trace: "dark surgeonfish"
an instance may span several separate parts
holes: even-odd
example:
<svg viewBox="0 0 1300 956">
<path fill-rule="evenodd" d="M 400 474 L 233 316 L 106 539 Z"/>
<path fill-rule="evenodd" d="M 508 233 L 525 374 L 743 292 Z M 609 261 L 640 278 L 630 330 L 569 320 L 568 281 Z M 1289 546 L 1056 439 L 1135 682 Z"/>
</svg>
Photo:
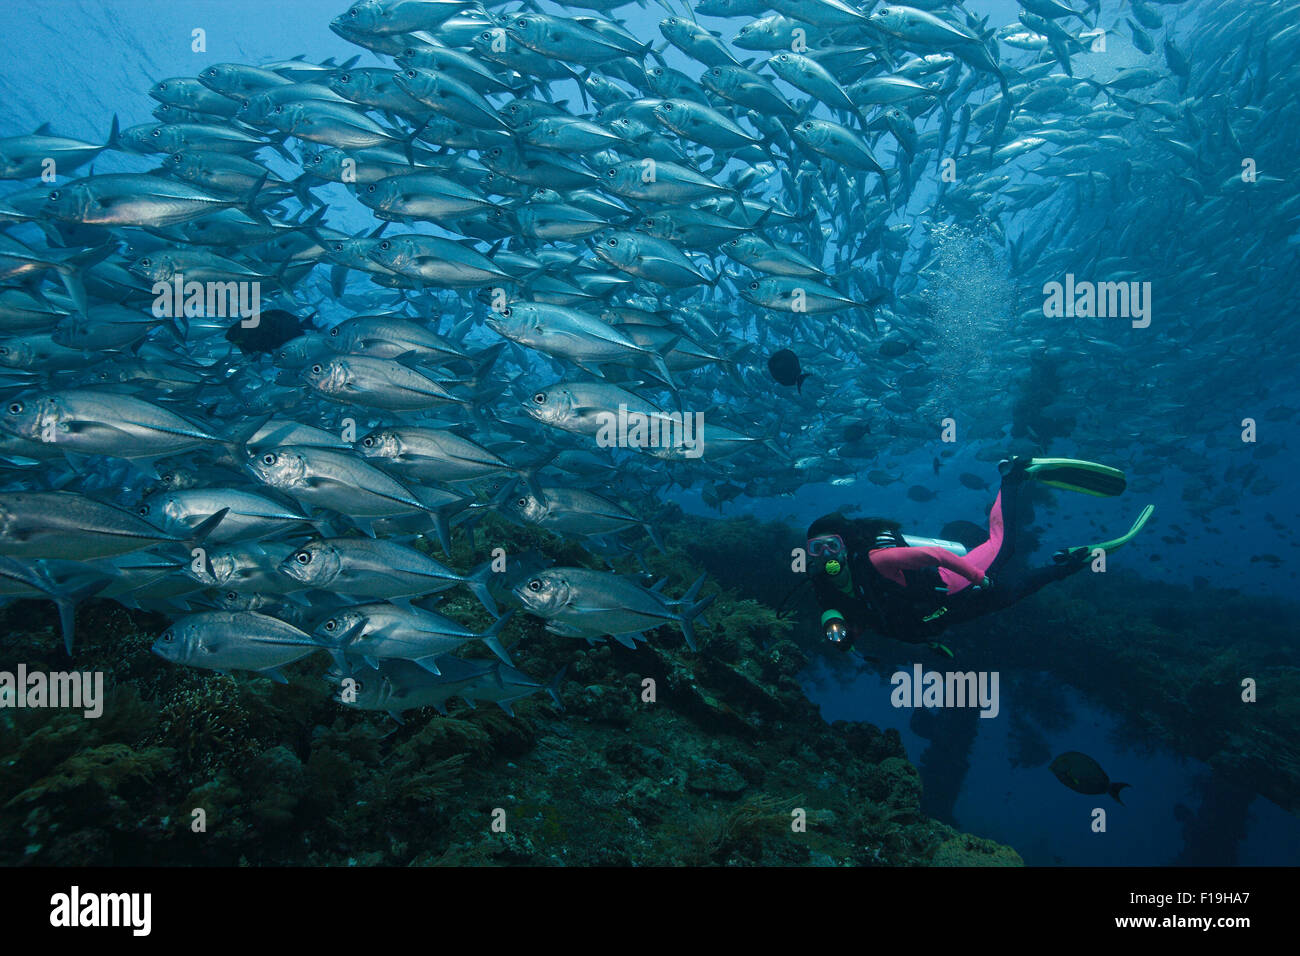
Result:
<svg viewBox="0 0 1300 956">
<path fill-rule="evenodd" d="M 269 309 L 261 312 L 256 323 L 249 326 L 247 319 L 241 319 L 233 323 L 223 336 L 247 355 L 273 353 L 282 346 L 312 329 L 311 322 L 283 309 Z"/>
<path fill-rule="evenodd" d="M 772 355 L 768 361 L 768 368 L 774 380 L 784 386 L 795 386 L 800 392 L 804 380 L 809 377 L 807 373 L 802 372 L 800 362 L 796 354 L 788 349 L 783 349 Z"/>
<path fill-rule="evenodd" d="M 1108 794 L 1123 806 L 1123 802 L 1119 796 L 1121 790 L 1131 785 L 1120 782 L 1112 783 L 1100 765 L 1092 758 L 1079 752 L 1070 751 L 1058 756 L 1050 764 L 1050 770 L 1064 785 L 1079 793 L 1090 795 Z"/>
</svg>

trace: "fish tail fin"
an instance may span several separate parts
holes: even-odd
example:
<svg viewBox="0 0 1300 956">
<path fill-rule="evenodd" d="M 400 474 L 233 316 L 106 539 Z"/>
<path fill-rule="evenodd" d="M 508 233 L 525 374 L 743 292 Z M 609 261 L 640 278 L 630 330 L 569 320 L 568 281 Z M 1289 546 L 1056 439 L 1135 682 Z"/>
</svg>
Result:
<svg viewBox="0 0 1300 956">
<path fill-rule="evenodd" d="M 480 640 L 504 663 L 508 666 L 513 666 L 511 658 L 499 640 L 499 635 L 505 626 L 512 618 L 514 614 L 513 610 L 498 618 L 485 632 L 478 636 Z"/>
<path fill-rule="evenodd" d="M 75 630 L 75 616 L 77 604 L 101 591 L 112 582 L 112 578 L 106 575 L 99 575 L 92 580 L 75 587 L 66 587 L 51 591 L 50 595 L 59 612 L 61 628 L 66 654 L 71 657 Z"/>
<path fill-rule="evenodd" d="M 563 680 L 567 672 L 569 665 L 566 663 L 549 683 L 546 688 L 547 692 L 558 709 L 562 711 L 565 709 L 559 694 L 559 690 Z"/>
<path fill-rule="evenodd" d="M 662 554 L 666 554 L 666 548 L 658 530 L 652 523 L 646 522 L 641 525 L 646 534 L 654 545 Z"/>
<path fill-rule="evenodd" d="M 266 226 L 270 225 L 269 219 L 259 206 L 260 197 L 267 182 L 270 172 L 268 171 L 263 173 L 244 198 L 243 203 L 244 210 L 249 216 L 260 224 Z"/>
<path fill-rule="evenodd" d="M 447 514 L 442 508 L 430 510 L 428 513 L 433 522 L 434 530 L 444 555 L 450 555 L 450 526 Z"/>
<path fill-rule="evenodd" d="M 685 610 L 680 613 L 679 622 L 688 647 L 693 651 L 697 650 L 694 626 L 694 620 L 716 600 L 717 594 L 711 595 L 699 602 L 694 601 L 708 575 L 701 575 L 681 599 L 679 603 L 687 606 Z M 701 623 L 707 626 L 707 621 L 701 620 Z"/>
<path fill-rule="evenodd" d="M 81 252 L 57 263 L 56 270 L 76 308 L 83 316 L 87 315 L 88 303 L 86 292 L 81 277 L 82 270 L 101 262 L 116 251 L 115 244 L 107 243 L 101 246 Z"/>
<path fill-rule="evenodd" d="M 225 507 L 208 518 L 195 527 L 184 543 L 195 547 L 200 546 L 224 519 L 230 511 L 230 507 Z"/>
<path fill-rule="evenodd" d="M 328 205 L 318 200 L 311 191 L 311 182 L 309 174 L 303 173 L 288 182 L 295 196 L 305 208 L 315 205 L 321 205 L 322 209 L 328 209 Z"/>
<path fill-rule="evenodd" d="M 1121 782 L 1116 782 L 1111 784 L 1108 790 L 1109 795 L 1123 806 L 1124 804 L 1119 795 L 1122 790 L 1129 787 L 1129 784 Z"/>
<path fill-rule="evenodd" d="M 783 461 L 788 463 L 794 460 L 790 453 L 776 442 L 776 433 L 761 440 L 761 443 L 765 446 L 776 456 Z"/>
<path fill-rule="evenodd" d="M 464 583 L 486 609 L 495 617 L 500 617 L 499 609 L 489 589 L 488 582 L 493 572 L 493 562 L 490 560 L 485 562 L 466 577 Z"/>
<path fill-rule="evenodd" d="M 238 466 L 242 466 L 248 458 L 247 445 L 256 435 L 273 417 L 272 412 L 262 416 L 258 416 L 234 430 L 227 441 L 221 442 Z"/>
<path fill-rule="evenodd" d="M 409 165 L 415 166 L 414 155 L 415 143 L 417 139 L 425 130 L 434 117 L 430 117 L 413 129 L 411 133 L 401 138 L 403 153 Z"/>
<path fill-rule="evenodd" d="M 105 149 L 110 149 L 117 150 L 121 148 L 120 127 L 119 118 L 116 112 L 112 118 L 110 131 L 108 139 L 105 145 Z"/>
</svg>

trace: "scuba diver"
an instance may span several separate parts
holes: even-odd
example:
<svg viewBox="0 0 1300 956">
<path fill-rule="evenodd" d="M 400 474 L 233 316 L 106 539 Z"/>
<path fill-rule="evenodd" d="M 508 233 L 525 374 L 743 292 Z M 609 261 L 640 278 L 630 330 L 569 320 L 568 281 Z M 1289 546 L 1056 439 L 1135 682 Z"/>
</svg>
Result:
<svg viewBox="0 0 1300 956">
<path fill-rule="evenodd" d="M 849 519 L 839 512 L 818 518 L 808 529 L 807 555 L 814 560 L 813 586 L 823 612 L 821 622 L 826 639 L 845 651 L 867 630 L 907 643 L 925 643 L 951 657 L 951 652 L 934 639 L 948 627 L 1008 607 L 1052 582 L 1063 579 L 1086 567 L 1095 548 L 1109 553 L 1127 543 L 1140 532 L 1155 509 L 1148 504 L 1126 534 L 1114 540 L 1056 551 L 1053 565 L 1036 569 L 1008 568 L 1017 546 L 1017 511 L 1024 482 L 1033 480 L 1052 487 L 1099 496 L 1117 496 L 1125 490 L 1127 480 L 1119 469 L 1080 460 L 1015 458 L 1000 463 L 1001 488 L 989 514 L 988 539 L 967 553 L 960 544 L 904 535 L 898 522 L 882 518 Z"/>
</svg>

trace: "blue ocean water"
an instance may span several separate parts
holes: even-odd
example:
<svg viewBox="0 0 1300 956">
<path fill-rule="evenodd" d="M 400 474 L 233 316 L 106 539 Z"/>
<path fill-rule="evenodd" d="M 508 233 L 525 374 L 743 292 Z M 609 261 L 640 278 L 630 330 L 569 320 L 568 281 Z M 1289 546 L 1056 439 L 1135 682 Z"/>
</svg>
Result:
<svg viewBox="0 0 1300 956">
<path fill-rule="evenodd" d="M 1121 808 L 1107 797 L 1100 798 L 1066 792 L 1045 766 L 1015 767 L 1008 719 L 976 719 L 976 737 L 968 755 L 969 765 L 952 811 L 953 822 L 964 830 L 1014 846 L 1029 865 L 1173 865 L 1185 862 L 1273 866 L 1290 865 L 1300 856 L 1300 822 L 1261 795 L 1250 798 L 1243 833 L 1207 808 L 1206 828 L 1222 837 L 1201 848 L 1205 855 L 1187 862 L 1179 858 L 1187 849 L 1187 834 L 1174 812 L 1181 805 L 1196 814 L 1206 800 L 1203 785 L 1211 771 L 1201 762 L 1163 750 L 1138 752 L 1118 735 L 1116 717 L 1063 684 L 1055 689 L 1066 701 L 1073 718 L 1067 729 L 1045 733 L 1052 754 L 1073 750 L 1086 752 L 1105 767 L 1112 779 L 1130 783 Z M 921 766 L 923 783 L 947 772 L 947 766 L 926 767 L 921 760 L 929 743 L 910 729 L 912 710 L 892 707 L 888 682 L 872 673 L 845 687 L 821 671 L 808 675 L 806 687 L 827 720 L 862 720 L 899 731 L 910 760 Z M 1107 833 L 1093 832 L 1091 812 L 1096 806 L 1107 810 Z M 1015 708 L 1013 695 L 1003 699 L 1004 708 Z M 900 670 L 912 667 L 900 658 Z"/>
</svg>

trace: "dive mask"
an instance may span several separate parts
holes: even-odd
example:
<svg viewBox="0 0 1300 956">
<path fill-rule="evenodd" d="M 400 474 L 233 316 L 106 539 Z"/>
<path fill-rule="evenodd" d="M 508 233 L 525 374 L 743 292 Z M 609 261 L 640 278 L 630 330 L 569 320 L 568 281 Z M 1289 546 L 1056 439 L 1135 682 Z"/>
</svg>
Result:
<svg viewBox="0 0 1300 956">
<path fill-rule="evenodd" d="M 807 543 L 807 552 L 810 557 L 830 559 L 844 557 L 847 553 L 847 549 L 842 538 L 838 535 L 826 534 L 809 539 Z"/>
</svg>

